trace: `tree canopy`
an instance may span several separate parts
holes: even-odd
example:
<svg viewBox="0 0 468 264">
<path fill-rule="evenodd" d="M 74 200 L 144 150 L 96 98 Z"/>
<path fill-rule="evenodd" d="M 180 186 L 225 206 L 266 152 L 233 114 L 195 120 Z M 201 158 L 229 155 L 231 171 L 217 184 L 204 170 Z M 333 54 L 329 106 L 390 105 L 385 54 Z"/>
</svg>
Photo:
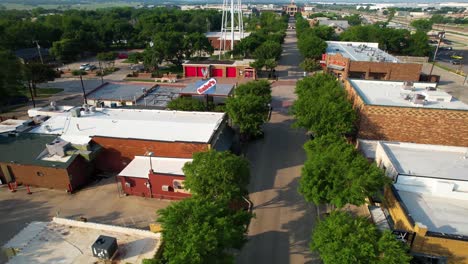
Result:
<svg viewBox="0 0 468 264">
<path fill-rule="evenodd" d="M 370 163 L 349 144 L 340 136 L 331 134 L 319 137 L 306 143 L 304 147 L 307 154 L 307 159 L 302 170 L 299 191 L 307 201 L 317 204 L 325 203 L 334 205 L 337 207 L 342 207 L 347 204 L 361 205 L 365 203 L 365 199 L 381 190 L 388 181 L 381 169 Z"/>
<path fill-rule="evenodd" d="M 0 49 L 0 65 L 2 65 L 0 68 L 0 105 L 6 102 L 9 96 L 17 95 L 19 89 L 22 85 L 21 81 L 23 77 L 22 65 L 18 58 L 9 51 L 3 50 Z"/>
<path fill-rule="evenodd" d="M 325 52 L 327 45 L 325 41 L 319 37 L 311 34 L 303 34 L 298 41 L 298 48 L 303 57 L 316 59 L 320 58 L 323 53 L 325 53 Z"/>
<path fill-rule="evenodd" d="M 167 108 L 171 110 L 188 111 L 205 111 L 206 107 L 203 102 L 197 99 L 189 97 L 179 97 L 177 98 L 172 100 L 168 103 Z"/>
<path fill-rule="evenodd" d="M 238 126 L 241 134 L 249 136 L 254 136 L 262 134 L 261 126 L 266 121 L 269 110 L 268 105 L 271 99 L 271 93 L 270 84 L 265 81 L 253 81 L 238 86 L 235 91 L 234 96 L 229 98 L 226 103 L 226 111 L 229 117 L 232 121 L 234 125 Z"/>
<path fill-rule="evenodd" d="M 326 218 L 318 223 L 313 232 L 311 245 L 311 249 L 317 251 L 325 264 L 371 263 L 384 264 L 399 264 L 410 263 L 411 258 L 407 252 L 408 248 L 404 244 L 399 241 L 388 231 L 380 233 L 376 226 L 363 217 L 354 217 L 345 212 L 338 211 L 334 211 Z"/>
<path fill-rule="evenodd" d="M 418 31 L 427 32 L 431 30 L 433 22 L 431 20 L 423 19 L 416 19 L 418 20 L 413 20 L 410 25 L 414 27 Z"/>
<path fill-rule="evenodd" d="M 325 135 L 331 133 L 343 135 L 344 134 L 351 134 L 355 132 L 355 123 L 357 119 L 357 115 L 353 108 L 351 103 L 347 100 L 345 92 L 340 85 L 334 76 L 329 74 L 315 74 L 314 76 L 305 78 L 296 83 L 296 91 L 297 97 L 291 109 L 296 119 L 295 126 L 304 128 L 310 131 L 316 136 Z"/>
<path fill-rule="evenodd" d="M 158 220 L 161 224 L 163 229 L 162 234 L 164 241 L 164 248 L 163 257 L 168 264 L 176 264 L 183 263 L 190 264 L 223 263 L 234 263 L 234 258 L 232 255 L 232 249 L 240 249 L 247 240 L 246 236 L 247 226 L 253 214 L 240 210 L 232 210 L 227 203 L 222 201 L 210 199 L 202 199 L 199 197 L 191 197 L 178 202 L 173 203 L 168 207 L 159 211 L 160 216 Z M 218 186 L 212 186 L 214 190 Z"/>
<path fill-rule="evenodd" d="M 184 165 L 183 170 L 186 177 L 185 183 L 185 187 L 191 190 L 192 195 L 202 197 L 211 200 L 238 201 L 242 199 L 242 197 L 248 193 L 247 188 L 250 178 L 250 174 L 248 161 L 241 157 L 235 155 L 229 152 L 220 152 L 211 150 L 206 152 L 198 152 L 193 155 L 193 161 Z"/>
</svg>

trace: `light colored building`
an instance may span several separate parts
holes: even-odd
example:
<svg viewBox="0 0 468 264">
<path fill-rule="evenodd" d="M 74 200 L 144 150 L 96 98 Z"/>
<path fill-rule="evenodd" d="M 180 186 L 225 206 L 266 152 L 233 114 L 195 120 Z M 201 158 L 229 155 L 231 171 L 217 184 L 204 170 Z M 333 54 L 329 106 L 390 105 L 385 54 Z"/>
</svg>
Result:
<svg viewBox="0 0 468 264">
<path fill-rule="evenodd" d="M 191 158 L 193 153 L 207 150 L 211 148 L 219 150 L 229 150 L 231 140 L 224 138 L 228 129 L 225 113 L 172 111 L 140 109 L 89 108 L 84 110 L 74 109 L 70 112 L 52 117 L 38 127 L 34 128 L 30 133 L 57 135 L 72 144 L 85 144 L 91 141 L 103 148 L 97 157 L 96 168 L 106 171 L 120 172 L 136 156 L 144 155 L 149 151 L 155 152 L 157 156 L 179 158 Z"/>
<path fill-rule="evenodd" d="M 399 142 L 365 141 L 360 140 L 359 146 L 369 158 L 375 158 L 375 162 L 384 170 L 387 176 L 393 179 L 394 183 L 392 187 L 385 190 L 385 208 L 391 218 L 391 225 L 393 229 L 409 232 L 414 237 L 407 242 L 411 245 L 412 254 L 429 257 L 450 263 L 468 263 L 468 215 L 468 148 L 448 146 L 415 144 Z"/>
<path fill-rule="evenodd" d="M 161 237 L 160 233 L 154 233 L 149 231 L 94 223 L 77 221 L 61 218 L 54 217 L 51 222 L 32 222 L 2 247 L 9 257 L 8 264 L 14 264 L 35 263 L 39 264 L 58 263 L 100 263 L 106 261 L 96 257 L 92 249 L 93 244 L 101 235 L 117 238 L 118 252 L 112 260 L 119 263 L 132 263 L 139 264 L 143 262 L 143 259 L 152 259 L 161 245 Z"/>
</svg>

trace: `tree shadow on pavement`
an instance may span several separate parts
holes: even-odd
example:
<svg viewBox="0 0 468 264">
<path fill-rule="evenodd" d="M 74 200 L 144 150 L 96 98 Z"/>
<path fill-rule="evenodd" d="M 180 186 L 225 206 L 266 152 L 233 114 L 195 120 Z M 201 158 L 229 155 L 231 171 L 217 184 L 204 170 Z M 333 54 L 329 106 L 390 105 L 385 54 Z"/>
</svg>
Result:
<svg viewBox="0 0 468 264">
<path fill-rule="evenodd" d="M 290 257 L 289 246 L 289 237 L 287 232 L 271 231 L 262 233 L 249 237 L 249 241 L 247 243 L 244 247 L 249 247 L 255 245 L 255 249 L 247 251 L 243 250 L 237 258 L 237 263 L 242 264 L 258 264 L 262 263 L 275 264 L 289 264 L 290 262 L 289 255 Z M 268 241 L 276 241 L 278 246 L 274 248 L 267 248 L 266 246 Z"/>
</svg>

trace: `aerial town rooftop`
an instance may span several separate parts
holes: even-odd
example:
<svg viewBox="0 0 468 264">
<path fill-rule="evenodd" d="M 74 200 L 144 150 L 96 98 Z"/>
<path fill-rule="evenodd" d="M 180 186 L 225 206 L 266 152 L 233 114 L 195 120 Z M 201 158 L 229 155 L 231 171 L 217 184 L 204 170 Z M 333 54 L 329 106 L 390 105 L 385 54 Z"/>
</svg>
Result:
<svg viewBox="0 0 468 264">
<path fill-rule="evenodd" d="M 379 49 L 378 44 L 379 43 L 357 42 L 333 41 L 326 41 L 327 45 L 326 53 L 333 55 L 337 53 L 341 53 L 345 57 L 350 59 L 353 61 L 364 61 L 385 62 L 389 62 L 398 63 L 399 61 L 397 58 Z"/>
</svg>

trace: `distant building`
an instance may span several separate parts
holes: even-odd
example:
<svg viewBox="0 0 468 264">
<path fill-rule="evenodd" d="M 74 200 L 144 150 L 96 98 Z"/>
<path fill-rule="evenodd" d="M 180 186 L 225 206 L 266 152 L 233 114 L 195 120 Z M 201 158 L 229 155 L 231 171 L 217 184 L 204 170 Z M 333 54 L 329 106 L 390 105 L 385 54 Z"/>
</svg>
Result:
<svg viewBox="0 0 468 264">
<path fill-rule="evenodd" d="M 183 63 L 184 77 L 197 77 L 201 78 L 208 77 L 224 78 L 235 79 L 256 79 L 256 70 L 249 65 L 254 60 L 230 61 L 204 60 L 206 61 L 188 61 Z M 207 71 L 207 76 L 204 76 L 203 71 Z"/>
<path fill-rule="evenodd" d="M 72 144 L 56 138 L 57 136 L 22 133 L 17 136 L 11 137 L 0 137 L 0 179 L 2 183 L 13 183 L 48 188 L 66 190 L 71 192 L 85 185 L 90 181 L 93 170 L 92 162 L 99 151 L 100 147 L 92 144 Z"/>
<path fill-rule="evenodd" d="M 343 32 L 347 29 L 349 28 L 349 24 L 347 20 L 332 20 L 326 17 L 316 17 L 318 18 L 309 19 L 309 24 L 312 26 L 321 25 L 325 26 L 332 27 L 337 35 L 341 34 Z"/>
<path fill-rule="evenodd" d="M 391 228 L 400 240 L 407 243 L 410 247 L 412 255 L 416 258 L 428 260 L 432 263 L 468 263 L 468 208 L 468 148 L 460 147 L 393 142 L 373 141 L 359 141 L 358 145 L 365 155 L 375 160 L 378 166 L 384 170 L 386 175 L 392 179 L 394 183 L 390 188 L 386 188 L 383 204 Z"/>
<path fill-rule="evenodd" d="M 96 166 L 99 170 L 117 172 L 122 170 L 137 156 L 144 155 L 148 152 L 154 152 L 155 156 L 177 158 L 191 158 L 194 152 L 205 151 L 209 149 L 228 150 L 231 146 L 232 133 L 227 125 L 227 119 L 224 113 L 204 112 L 192 112 L 139 109 L 123 109 L 97 108 L 81 109 L 77 108 L 68 113 L 52 117 L 38 127 L 33 129 L 32 133 L 56 135 L 72 144 L 83 144 L 91 142 L 103 148 L 96 161 Z"/>
<path fill-rule="evenodd" d="M 418 81 L 422 70 L 422 64 L 410 63 L 402 63 L 395 57 L 378 48 L 378 43 L 353 42 L 333 41 L 327 41 L 327 46 L 326 53 L 323 57 L 322 62 L 327 71 L 336 75 L 344 79 L 349 78 L 364 79 L 387 80 L 410 81 Z"/>
<path fill-rule="evenodd" d="M 49 61 L 52 59 L 49 53 L 49 50 L 44 48 L 39 48 L 33 47 L 35 48 L 29 48 L 21 49 L 14 51 L 14 54 L 25 62 L 41 62 L 41 55 L 44 62 Z"/>
<path fill-rule="evenodd" d="M 12 264 L 35 263 L 105 263 L 109 262 L 124 263 L 142 263 L 144 259 L 152 259 L 161 245 L 162 239 L 160 233 L 155 233 L 145 230 L 108 225 L 89 222 L 84 222 L 61 218 L 54 217 L 51 222 L 32 222 L 5 244 L 3 248 L 9 258 L 8 263 Z M 98 238 L 115 239 L 117 247 L 116 250 L 112 247 L 106 248 L 104 251 L 95 245 Z M 99 244 L 106 246 L 107 242 L 101 240 Z M 106 258 L 106 255 L 113 255 L 112 260 Z"/>
<path fill-rule="evenodd" d="M 221 43 L 221 39 L 223 39 L 223 33 L 221 32 L 209 32 L 205 33 L 205 35 L 213 48 L 216 50 L 221 50 L 221 47 L 225 47 L 225 50 L 230 50 L 231 44 L 231 35 L 229 31 L 226 34 L 226 35 L 225 39 L 223 43 Z M 234 35 L 234 46 L 244 38 L 248 37 L 250 34 L 250 32 L 242 32 L 244 33 L 235 32 Z"/>
<path fill-rule="evenodd" d="M 162 199 L 179 200 L 191 196 L 190 192 L 184 188 L 185 176 L 182 169 L 185 164 L 192 161 L 191 159 L 154 157 L 144 156 L 136 156 L 118 175 L 118 180 L 122 187 L 123 192 L 130 195 Z"/>
<path fill-rule="evenodd" d="M 445 145 L 468 147 L 468 105 L 454 98 L 449 94 L 436 88 L 436 83 L 420 83 L 388 81 L 379 81 L 350 79 L 345 81 L 344 85 L 349 97 L 359 114 L 359 120 L 357 137 L 362 139 L 383 140 Z"/>
<path fill-rule="evenodd" d="M 295 16 L 296 14 L 299 10 L 297 6 L 294 2 L 294 0 L 291 0 L 291 3 L 288 5 L 284 7 L 286 13 L 291 16 Z"/>
</svg>

